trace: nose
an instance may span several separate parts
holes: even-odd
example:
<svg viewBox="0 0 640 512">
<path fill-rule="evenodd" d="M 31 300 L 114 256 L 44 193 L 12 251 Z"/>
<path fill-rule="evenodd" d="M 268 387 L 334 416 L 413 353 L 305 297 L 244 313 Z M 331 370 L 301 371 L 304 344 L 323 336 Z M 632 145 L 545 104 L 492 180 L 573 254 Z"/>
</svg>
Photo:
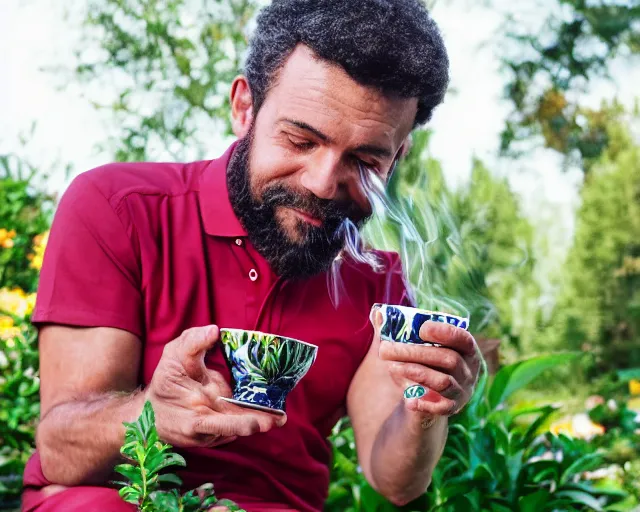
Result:
<svg viewBox="0 0 640 512">
<path fill-rule="evenodd" d="M 343 187 L 344 176 L 345 174 L 339 157 L 334 155 L 330 152 L 325 152 L 324 154 L 318 155 L 306 166 L 300 180 L 302 186 L 314 194 L 318 198 L 331 200 L 335 199 L 339 192 Z"/>
</svg>

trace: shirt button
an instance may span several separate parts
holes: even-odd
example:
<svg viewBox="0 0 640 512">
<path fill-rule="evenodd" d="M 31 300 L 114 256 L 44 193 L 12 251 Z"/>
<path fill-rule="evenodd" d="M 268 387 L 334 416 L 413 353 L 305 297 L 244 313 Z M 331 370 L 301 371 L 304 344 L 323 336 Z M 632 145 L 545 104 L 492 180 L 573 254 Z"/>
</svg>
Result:
<svg viewBox="0 0 640 512">
<path fill-rule="evenodd" d="M 258 274 L 256 270 L 255 269 L 251 269 L 249 273 L 249 277 L 251 281 L 255 282 L 258 278 Z"/>
<path fill-rule="evenodd" d="M 239 238 L 235 240 L 236 245 L 238 246 L 242 246 L 243 244 L 243 243 L 242 239 Z"/>
</svg>

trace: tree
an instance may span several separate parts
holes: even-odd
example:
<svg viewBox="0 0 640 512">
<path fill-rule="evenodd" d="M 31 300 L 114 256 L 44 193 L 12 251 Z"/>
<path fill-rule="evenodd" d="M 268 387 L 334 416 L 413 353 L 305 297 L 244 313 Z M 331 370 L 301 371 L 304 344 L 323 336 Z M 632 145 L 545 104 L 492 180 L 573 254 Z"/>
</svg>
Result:
<svg viewBox="0 0 640 512">
<path fill-rule="evenodd" d="M 591 169 L 591 175 L 583 190 L 583 203 L 578 213 L 575 241 L 565 266 L 561 295 L 542 347 L 554 349 L 568 347 L 592 352 L 596 356 L 593 375 L 610 369 L 640 366 L 640 146 L 633 137 L 628 124 L 618 120 L 619 110 L 614 109 L 614 114 L 606 129 L 610 144 Z"/>
<path fill-rule="evenodd" d="M 90 0 L 84 41 L 77 54 L 76 78 L 86 84 L 113 83 L 116 93 L 111 102 L 93 101 L 95 107 L 111 110 L 121 131 L 110 140 L 115 148 L 115 160 L 122 161 L 168 158 L 180 160 L 201 158 L 205 154 L 208 138 L 230 132 L 228 92 L 233 79 L 239 71 L 247 41 L 245 30 L 255 11 L 256 0 L 216 0 L 201 2 L 193 0 Z M 96 47 L 100 50 L 87 53 L 83 49 Z"/>
<path fill-rule="evenodd" d="M 551 5 L 547 4 L 548 15 L 540 31 L 536 32 L 508 16 L 503 27 L 506 39 L 501 50 L 503 64 L 509 75 L 504 94 L 514 106 L 502 135 L 501 149 L 504 154 L 519 155 L 518 148 L 542 138 L 544 145 L 570 157 L 588 172 L 590 162 L 598 157 L 609 143 L 608 132 L 602 121 L 602 113 L 580 106 L 580 96 L 589 90 L 590 80 L 608 76 L 610 62 L 615 58 L 631 58 L 640 54 L 640 3 L 636 0 L 625 2 L 613 2 L 609 0 L 557 0 Z"/>
</svg>

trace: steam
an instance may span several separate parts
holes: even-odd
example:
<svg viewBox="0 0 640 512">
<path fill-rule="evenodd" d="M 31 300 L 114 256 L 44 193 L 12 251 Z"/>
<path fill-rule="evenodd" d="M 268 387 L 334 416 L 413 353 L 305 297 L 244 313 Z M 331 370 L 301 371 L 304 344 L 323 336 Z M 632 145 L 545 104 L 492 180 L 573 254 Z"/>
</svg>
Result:
<svg viewBox="0 0 640 512">
<path fill-rule="evenodd" d="M 344 222 L 345 247 L 328 272 L 328 287 L 334 307 L 339 308 L 342 299 L 349 294 L 341 277 L 340 268 L 346 257 L 356 262 L 367 264 L 377 273 L 390 273 L 371 249 L 374 247 L 398 252 L 402 261 L 405 282 L 418 307 L 468 317 L 474 312 L 473 330 L 480 330 L 496 317 L 497 313 L 492 303 L 479 292 L 478 277 L 473 275 L 473 255 L 482 249 L 465 242 L 465 233 L 461 232 L 446 194 L 437 197 L 429 191 L 429 173 L 421 179 L 427 180 L 413 190 L 418 200 L 411 193 L 390 195 L 386 183 L 375 173 L 361 166 L 360 171 L 361 184 L 371 206 L 373 215 L 361 233 L 349 220 Z M 388 285 L 383 302 L 391 301 Z M 387 275 L 388 282 L 392 279 L 393 275 Z"/>
</svg>

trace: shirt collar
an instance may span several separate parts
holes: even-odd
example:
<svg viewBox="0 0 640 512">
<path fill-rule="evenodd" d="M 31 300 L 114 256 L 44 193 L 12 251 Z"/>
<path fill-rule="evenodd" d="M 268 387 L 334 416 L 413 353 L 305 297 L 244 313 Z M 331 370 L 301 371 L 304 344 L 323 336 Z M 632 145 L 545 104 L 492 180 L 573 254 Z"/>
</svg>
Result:
<svg viewBox="0 0 640 512">
<path fill-rule="evenodd" d="M 201 209 L 205 232 L 210 235 L 224 237 L 246 237 L 247 233 L 234 213 L 229 197 L 226 175 L 228 163 L 237 144 L 236 140 L 220 158 L 211 161 L 205 168 L 201 175 L 199 192 Z"/>
</svg>

